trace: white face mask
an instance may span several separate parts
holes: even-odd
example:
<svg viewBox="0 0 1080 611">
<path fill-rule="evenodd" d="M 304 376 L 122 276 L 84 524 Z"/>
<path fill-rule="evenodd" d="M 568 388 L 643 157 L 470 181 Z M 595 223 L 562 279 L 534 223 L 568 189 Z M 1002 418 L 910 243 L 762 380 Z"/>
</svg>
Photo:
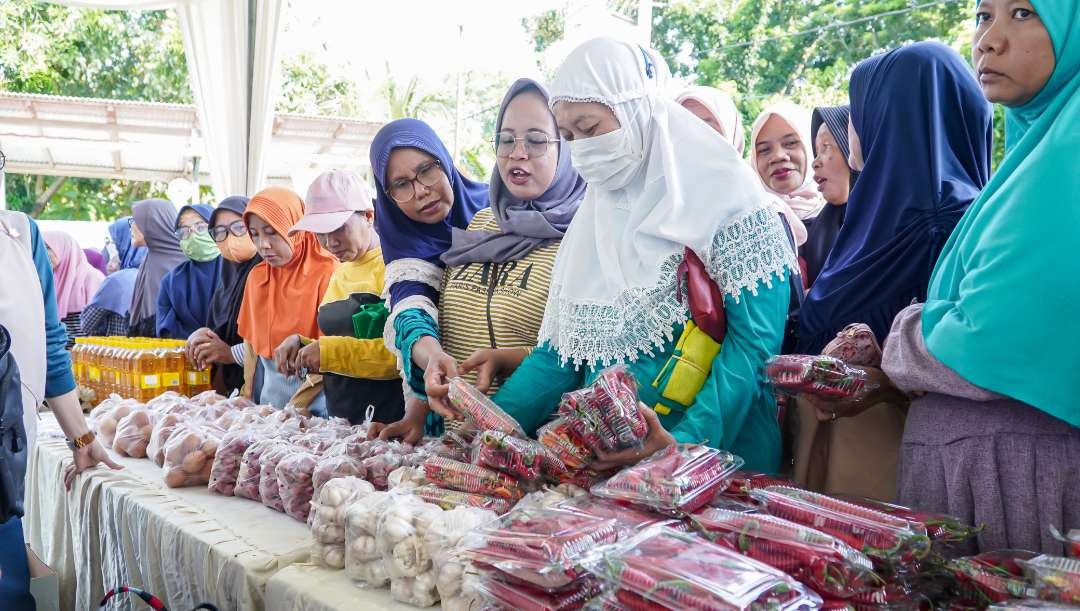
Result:
<svg viewBox="0 0 1080 611">
<path fill-rule="evenodd" d="M 569 142 L 572 166 L 584 179 L 589 187 L 610 190 L 624 188 L 638 167 L 639 157 L 631 141 L 632 135 L 625 125 L 615 130 L 601 135 Z"/>
</svg>

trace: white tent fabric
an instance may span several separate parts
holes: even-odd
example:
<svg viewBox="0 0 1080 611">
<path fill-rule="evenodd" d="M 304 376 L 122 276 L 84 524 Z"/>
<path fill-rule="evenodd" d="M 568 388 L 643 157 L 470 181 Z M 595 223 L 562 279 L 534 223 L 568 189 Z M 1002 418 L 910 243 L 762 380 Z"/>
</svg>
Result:
<svg viewBox="0 0 1080 611">
<path fill-rule="evenodd" d="M 173 8 L 179 17 L 192 88 L 203 134 L 214 191 L 218 199 L 237 194 L 253 194 L 263 185 L 266 151 L 268 147 L 278 89 L 278 43 L 285 0 L 51 0 L 56 3 L 84 8 L 140 10 Z"/>
</svg>

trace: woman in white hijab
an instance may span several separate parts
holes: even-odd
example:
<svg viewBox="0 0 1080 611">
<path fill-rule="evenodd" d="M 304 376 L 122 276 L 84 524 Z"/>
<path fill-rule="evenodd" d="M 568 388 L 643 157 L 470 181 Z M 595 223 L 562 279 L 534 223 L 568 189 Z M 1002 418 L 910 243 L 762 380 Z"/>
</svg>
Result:
<svg viewBox="0 0 1080 611">
<path fill-rule="evenodd" d="M 751 129 L 751 147 L 749 160 L 766 190 L 780 198 L 802 221 L 809 221 L 815 218 L 827 204 L 813 179 L 812 165 L 812 139 L 810 135 L 811 115 L 807 110 L 791 102 L 781 102 L 764 109 L 755 120 Z"/>
<path fill-rule="evenodd" d="M 596 38 L 578 47 L 567 58 L 550 85 L 551 101 L 561 136 L 569 142 L 573 165 L 588 183 L 585 198 L 558 251 L 538 346 L 492 399 L 532 432 L 546 421 L 558 405 L 562 393 L 590 384 L 605 366 L 622 362 L 636 379 L 650 433 L 643 449 L 601 455 L 597 469 L 635 461 L 674 442 L 702 443 L 732 451 L 746 458 L 747 468 L 775 473 L 779 466 L 780 440 L 774 398 L 759 382 L 761 367 L 780 347 L 789 298 L 788 276 L 797 266 L 780 221 L 767 203 L 768 196 L 735 150 L 662 91 L 668 68 L 655 51 L 611 38 Z M 692 321 L 678 289 L 678 269 L 688 249 L 698 256 L 725 300 L 727 335 L 711 349 L 699 349 L 708 338 Z"/>
<path fill-rule="evenodd" d="M 734 101 L 730 95 L 716 88 L 705 86 L 691 86 L 676 97 L 677 102 L 717 132 L 735 148 L 739 155 L 744 155 L 745 139 L 741 117 Z M 774 210 L 782 215 L 789 228 L 796 247 L 800 247 L 806 242 L 808 235 L 807 229 L 801 218 L 783 198 L 776 194 L 770 201 Z"/>
</svg>

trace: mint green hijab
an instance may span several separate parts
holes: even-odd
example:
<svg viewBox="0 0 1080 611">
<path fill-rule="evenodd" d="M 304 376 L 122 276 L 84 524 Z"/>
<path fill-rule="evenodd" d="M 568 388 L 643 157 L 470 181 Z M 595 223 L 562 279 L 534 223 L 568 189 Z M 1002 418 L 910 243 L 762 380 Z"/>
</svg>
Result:
<svg viewBox="0 0 1080 611">
<path fill-rule="evenodd" d="M 1080 377 L 1080 255 L 1075 246 L 1080 236 L 1080 167 L 1075 160 L 1080 138 L 1080 0 L 1031 0 L 1052 40 L 1056 59 L 1055 69 L 1043 90 L 1022 107 L 1006 109 L 1008 151 L 1003 162 L 978 199 L 970 207 L 945 245 L 932 276 L 922 318 L 925 343 L 936 358 L 976 385 L 1019 400 L 1075 426 L 1080 426 L 1080 397 L 1076 396 Z"/>
</svg>

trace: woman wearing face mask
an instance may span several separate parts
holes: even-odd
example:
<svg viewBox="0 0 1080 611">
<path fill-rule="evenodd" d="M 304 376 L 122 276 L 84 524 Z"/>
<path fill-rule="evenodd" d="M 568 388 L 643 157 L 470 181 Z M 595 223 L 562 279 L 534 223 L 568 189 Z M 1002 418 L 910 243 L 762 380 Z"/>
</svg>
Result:
<svg viewBox="0 0 1080 611">
<path fill-rule="evenodd" d="M 47 231 L 43 234 L 52 266 L 56 289 L 57 312 L 68 333 L 67 350 L 74 344 L 75 338 L 86 335 L 80 325 L 80 316 L 104 280 L 103 274 L 91 266 L 75 240 L 68 234 L 63 232 Z"/>
<path fill-rule="evenodd" d="M 373 406 L 372 421 L 384 424 L 399 420 L 404 413 L 404 400 L 395 357 L 386 347 L 377 320 L 385 321 L 385 307 L 382 300 L 385 270 L 379 238 L 374 229 L 374 208 L 369 190 L 354 173 L 334 170 L 320 175 L 308 188 L 305 215 L 289 232 L 290 237 L 302 231 L 315 235 L 319 243 L 340 261 L 319 306 L 318 323 L 323 337 L 315 339 L 297 334 L 289 337 L 275 351 L 275 360 L 294 372 L 302 370 L 321 372 L 330 415 L 347 419 L 355 425 L 366 420 L 368 406 Z M 359 315 L 372 322 L 364 337 L 358 337 L 354 316 Z"/>
<path fill-rule="evenodd" d="M 320 416 L 326 416 L 325 398 L 317 378 L 287 375 L 285 366 L 274 361 L 274 351 L 285 339 L 294 334 L 315 338 L 320 336 L 317 320 L 318 309 L 336 265 L 335 259 L 320 246 L 314 235 L 304 232 L 289 236 L 288 232 L 304 214 L 304 203 L 298 195 L 286 188 L 272 187 L 263 190 L 250 199 L 242 218 L 262 260 L 248 274 L 238 320 L 238 333 L 245 341 L 245 394 L 258 403 L 267 403 L 279 408 L 291 403 Z"/>
<path fill-rule="evenodd" d="M 788 274 L 797 266 L 781 224 L 759 184 L 733 147 L 702 128 L 699 120 L 664 94 L 661 84 L 668 69 L 656 52 L 616 39 L 598 38 L 577 47 L 560 67 L 550 87 L 552 108 L 562 137 L 569 141 L 574 166 L 588 184 L 585 198 L 558 252 L 538 346 L 492 399 L 531 432 L 544 423 L 558 405 L 562 393 L 588 385 L 608 363 L 623 362 L 638 382 L 642 411 L 651 429 L 643 449 L 600 455 L 599 468 L 634 462 L 676 441 L 706 444 L 731 450 L 746 459 L 748 468 L 772 472 L 779 469 L 780 439 L 774 398 L 757 381 L 765 361 L 780 348 L 789 295 Z M 726 298 L 727 335 L 706 354 L 675 346 L 695 346 L 708 337 L 690 321 L 687 307 L 680 301 L 676 275 L 688 249 L 700 258 L 703 269 Z M 676 155 L 675 150 L 694 150 L 694 155 Z"/>
<path fill-rule="evenodd" d="M 457 362 L 442 350 L 439 337 L 437 305 L 443 281 L 445 266 L 440 257 L 451 245 L 452 229 L 466 229 L 473 216 L 487 203 L 488 186 L 468 179 L 457 170 L 446 147 L 427 124 L 415 119 L 400 119 L 385 125 L 375 137 L 369 152 L 377 189 L 375 228 L 381 240 L 386 270 L 385 283 L 390 299 L 390 314 L 384 330 L 387 347 L 396 354 L 408 396 L 424 394 L 424 386 L 408 384 L 409 379 L 422 379 L 441 387 L 458 374 Z"/>
<path fill-rule="evenodd" d="M 183 207 L 177 217 L 175 231 L 187 260 L 168 273 L 163 280 L 158 299 L 157 336 L 163 338 L 176 338 L 185 339 L 206 324 L 212 295 L 220 284 L 221 264 L 220 252 L 209 232 L 209 220 L 214 208 L 204 204 Z"/>
<path fill-rule="evenodd" d="M 849 120 L 850 108 L 846 106 L 820 107 L 812 111 L 811 132 L 814 138 L 813 143 L 814 160 L 812 164 L 814 182 L 828 204 L 808 226 L 808 237 L 800 252 L 806 263 L 806 281 L 811 286 L 825 263 L 842 225 L 848 197 L 858 175 L 848 164 L 849 148 L 847 127 Z"/>
<path fill-rule="evenodd" d="M 1052 536 L 1051 526 L 1063 532 L 1080 527 L 1080 415 L 1075 396 L 1076 371 L 1080 370 L 1080 326 L 1075 315 L 1080 304 L 1074 231 L 1080 212 L 1074 204 L 1080 189 L 1080 173 L 1062 170 L 1062 163 L 1075 152 L 1080 114 L 1080 2 L 982 0 L 977 6 L 972 57 L 986 99 L 1006 106 L 1006 156 L 946 243 L 932 275 L 925 305 L 910 306 L 897 315 L 884 350 L 883 369 L 900 389 L 913 395 L 901 451 L 899 495 L 902 502 L 930 511 L 947 511 L 968 523 L 986 525 L 978 540 L 958 553 L 1015 547 L 1062 556 L 1064 546 Z M 1069 201 L 1048 214 L 1045 206 Z"/>
<path fill-rule="evenodd" d="M 247 197 L 233 196 L 225 199 L 216 207 L 210 217 L 210 233 L 221 253 L 221 278 L 211 300 L 206 326 L 195 331 L 188 339 L 187 351 L 189 359 L 200 367 L 213 366 L 212 379 L 216 390 L 226 396 L 243 386 L 243 340 L 237 331 L 237 322 L 248 272 L 261 260 L 243 222 L 242 216 L 249 201 Z"/>
<path fill-rule="evenodd" d="M 90 302 L 85 308 L 80 316 L 80 327 L 87 336 L 128 336 L 130 311 L 139 266 L 146 257 L 147 251 L 145 247 L 137 247 L 132 246 L 131 217 L 124 217 L 109 225 L 110 242 L 103 252 L 108 253 L 109 258 L 107 266 L 108 274 Z"/>
<path fill-rule="evenodd" d="M 157 330 L 158 295 L 164 278 L 169 272 L 187 259 L 180 247 L 175 226 L 177 217 L 176 210 L 172 203 L 159 199 L 141 200 L 132 206 L 133 214 L 130 224 L 133 247 L 147 247 L 147 256 L 140 265 L 133 290 L 129 322 L 129 335 L 135 337 L 155 337 Z"/>
<path fill-rule="evenodd" d="M 992 134 L 991 112 L 965 62 L 955 51 L 939 43 L 917 43 L 865 60 L 856 67 L 850 81 L 851 119 L 855 135 L 851 140 L 851 166 L 862 171 L 849 199 L 842 229 L 800 312 L 800 353 L 816 354 L 850 323 L 866 323 L 881 343 L 897 313 L 912 302 L 924 300 L 932 266 L 957 222 L 988 180 Z M 895 494 L 895 469 L 906 412 L 906 398 L 889 387 L 879 369 L 864 367 L 878 387 L 859 403 L 839 403 L 807 398 L 816 410 L 829 449 L 823 490 L 888 499 Z M 896 151 L 922 151 L 919 155 L 900 155 Z"/>
<path fill-rule="evenodd" d="M 547 296 L 557 249 L 584 196 L 585 183 L 572 167 L 568 145 L 559 139 L 556 123 L 549 108 L 547 91 L 533 79 L 520 79 L 511 86 L 501 105 L 495 128 L 496 167 L 490 182 L 490 207 L 477 213 L 466 231 L 454 228 L 451 247 L 442 257 L 447 266 L 439 309 L 440 347 L 481 390 L 493 394 L 536 344 Z M 400 436 L 412 442 L 422 434 L 428 407 L 420 402 L 404 419 L 383 431 L 383 437 Z M 430 402 L 445 406 L 445 385 L 439 380 L 427 387 L 415 370 L 409 384 L 425 390 Z"/>
</svg>

